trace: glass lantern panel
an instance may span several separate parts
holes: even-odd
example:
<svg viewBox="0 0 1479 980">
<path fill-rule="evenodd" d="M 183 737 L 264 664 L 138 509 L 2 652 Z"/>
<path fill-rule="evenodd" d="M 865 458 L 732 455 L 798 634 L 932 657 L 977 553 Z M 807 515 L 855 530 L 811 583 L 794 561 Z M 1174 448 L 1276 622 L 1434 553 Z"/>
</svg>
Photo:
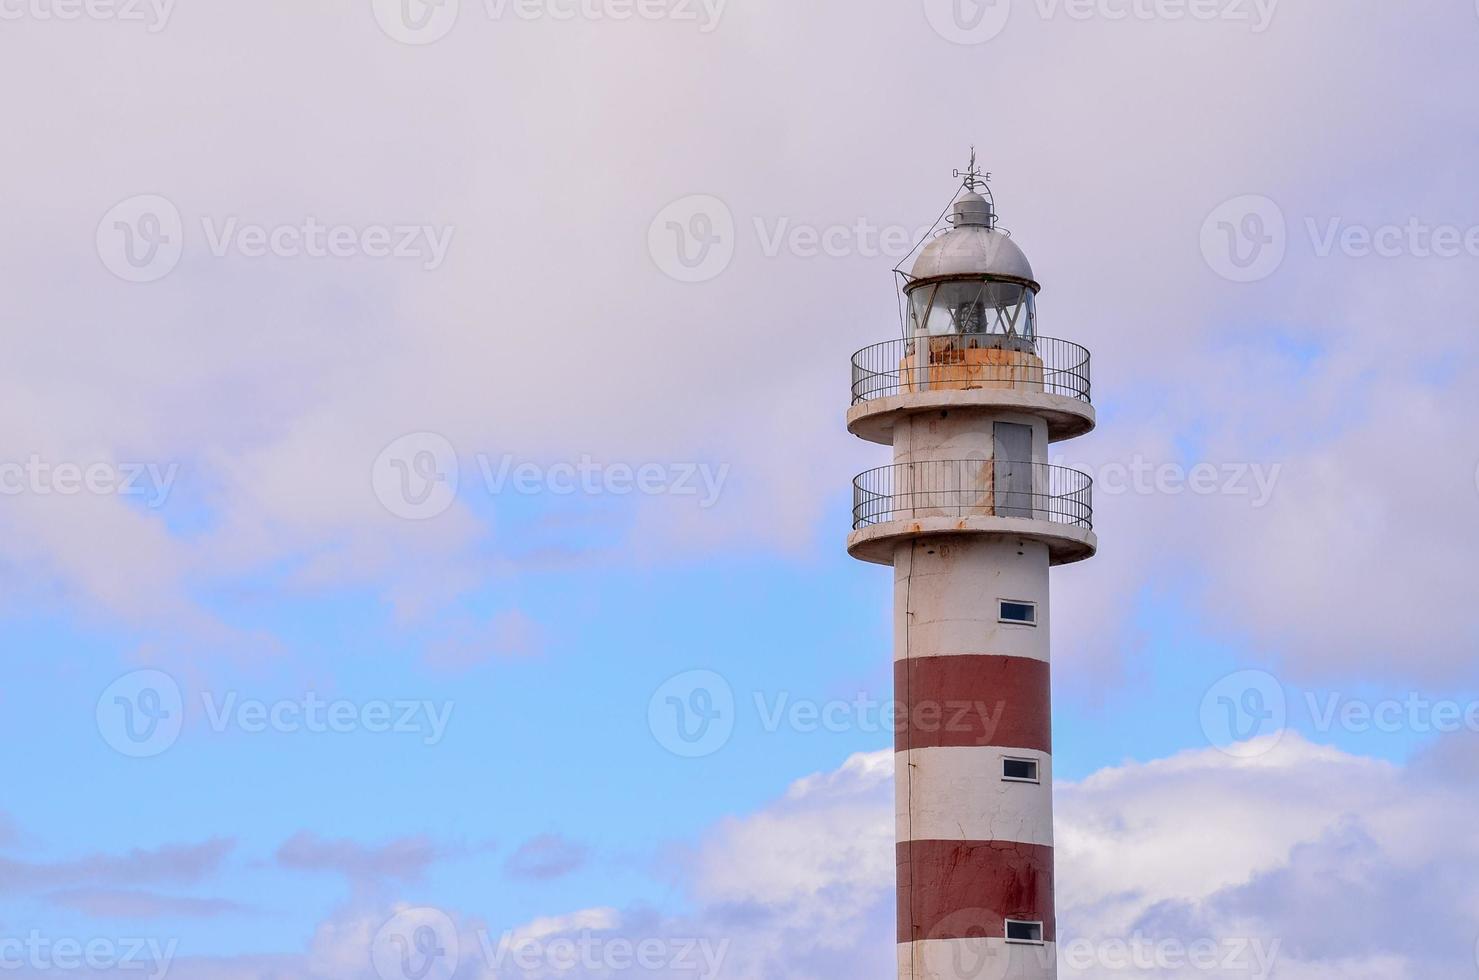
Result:
<svg viewBox="0 0 1479 980">
<path fill-rule="evenodd" d="M 909 336 L 917 336 L 926 334 L 930 302 L 935 290 L 935 286 L 925 286 L 914 290 L 908 295 L 909 317 Z"/>
<path fill-rule="evenodd" d="M 917 335 L 946 336 L 950 335 L 1011 337 L 1031 341 L 1036 337 L 1035 295 L 1031 289 L 1017 283 L 983 280 L 957 280 L 917 288 L 909 294 L 910 334 Z"/>
</svg>

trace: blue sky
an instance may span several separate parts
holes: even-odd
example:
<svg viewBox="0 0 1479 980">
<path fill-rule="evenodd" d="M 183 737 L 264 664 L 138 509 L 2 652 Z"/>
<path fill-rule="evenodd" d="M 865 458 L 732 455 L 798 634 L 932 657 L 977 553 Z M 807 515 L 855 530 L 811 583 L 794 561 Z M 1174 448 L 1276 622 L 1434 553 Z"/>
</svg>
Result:
<svg viewBox="0 0 1479 980">
<path fill-rule="evenodd" d="M 898 334 L 892 268 L 952 193 L 973 143 L 992 172 L 998 210 L 1042 282 L 1039 331 L 1091 349 L 1098 430 L 1056 450 L 1097 478 L 1098 558 L 1054 571 L 1055 755 L 1062 924 L 1097 950 L 1131 937 L 1281 940 L 1284 980 L 1477 977 L 1479 842 L 1470 826 L 1478 730 L 1473 556 L 1479 543 L 1473 146 L 1479 11 L 1463 0 L 1411 13 L 1370 0 L 1329 7 L 1275 3 L 1252 23 L 1229 1 L 1180 18 L 1165 3 L 983 4 L 920 0 L 878 8 L 749 0 L 628 20 L 450 1 L 418 28 L 387 2 L 147 8 L 160 21 L 53 17 L 42 0 L 0 23 L 0 78 L 10 91 L 0 290 L 0 604 L 9 681 L 0 690 L 0 960 L 14 937 L 177 939 L 172 975 L 221 980 L 392 980 L 373 961 L 389 923 L 434 919 L 463 940 L 463 979 L 542 975 L 477 962 L 478 932 L 731 941 L 723 978 L 889 976 L 892 918 L 891 740 L 873 707 L 891 695 L 891 573 L 846 556 L 851 478 L 889 455 L 845 433 L 850 353 Z M 115 700 L 157 670 L 186 705 L 183 731 L 143 759 L 121 753 Z M 687 759 L 651 712 L 690 694 L 696 670 L 715 673 L 735 705 L 710 753 Z M 31 461 L 53 468 L 171 475 L 159 493 L 59 492 Z M 296 708 L 312 697 L 348 710 L 348 732 L 249 729 L 251 710 Z M 1226 706 L 1272 712 L 1273 726 L 1229 745 Z M 508 461 L 536 486 L 491 488 L 481 467 Z M 1155 480 L 1201 467 L 1218 477 L 1209 493 Z M 1400 913 L 1433 924 L 1421 938 L 1372 926 Z M 595 489 L 559 493 L 560 477 L 590 462 Z M 395 489 L 431 472 L 437 490 L 413 500 Z M 1462 720 L 1441 731 L 1424 706 L 1438 701 Z M 383 711 L 412 730 L 373 731 Z M 623 490 L 646 467 L 657 488 Z M 1123 976 L 1103 964 L 1063 975 Z"/>
</svg>

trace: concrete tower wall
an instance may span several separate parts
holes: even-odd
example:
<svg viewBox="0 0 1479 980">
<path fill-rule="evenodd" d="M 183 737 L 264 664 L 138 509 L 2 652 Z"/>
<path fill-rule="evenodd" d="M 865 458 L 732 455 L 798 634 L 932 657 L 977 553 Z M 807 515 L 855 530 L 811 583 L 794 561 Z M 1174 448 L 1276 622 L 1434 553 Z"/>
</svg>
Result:
<svg viewBox="0 0 1479 980">
<path fill-rule="evenodd" d="M 1047 462 L 1048 426 L 1042 418 L 1028 414 L 970 409 L 957 409 L 948 411 L 927 412 L 906 417 L 894 429 L 894 463 L 907 463 L 938 460 L 989 459 L 994 456 L 995 422 L 1009 422 L 1030 426 L 1033 431 L 1033 462 Z"/>
<path fill-rule="evenodd" d="M 973 155 L 947 229 L 927 239 L 905 280 L 903 336 L 855 352 L 848 431 L 872 443 L 893 447 L 893 464 L 866 471 L 855 480 L 850 555 L 895 569 L 895 695 L 902 708 L 896 751 L 899 978 L 903 980 L 1051 980 L 1056 977 L 1051 711 L 1050 566 L 1090 559 L 1099 547 L 1092 526 L 1092 480 L 1086 473 L 1049 463 L 1049 444 L 1093 430 L 1090 352 L 1074 342 L 1041 335 L 1036 308 L 1039 280 L 1013 237 L 997 227 L 994 203 Z"/>
<path fill-rule="evenodd" d="M 905 712 L 896 743 L 896 795 L 900 977 L 912 980 L 995 980 L 1054 977 L 1053 843 L 1048 548 L 1042 543 L 997 536 L 961 535 L 920 538 L 900 545 L 895 556 L 895 692 Z M 1042 946 L 1008 944 L 1006 920 L 1042 922 Z M 1037 604 L 1039 626 L 1000 622 L 1000 600 Z M 1038 766 L 1036 783 L 1006 779 L 1005 760 L 1033 760 Z"/>
</svg>

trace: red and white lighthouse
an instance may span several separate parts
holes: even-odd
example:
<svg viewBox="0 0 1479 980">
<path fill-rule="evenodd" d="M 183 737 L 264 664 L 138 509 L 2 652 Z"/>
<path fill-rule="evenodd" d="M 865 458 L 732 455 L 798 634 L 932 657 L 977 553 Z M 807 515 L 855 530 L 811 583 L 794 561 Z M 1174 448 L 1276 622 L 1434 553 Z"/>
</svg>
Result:
<svg viewBox="0 0 1479 980">
<path fill-rule="evenodd" d="M 929 240 L 903 279 L 903 336 L 856 353 L 848 430 L 865 440 L 893 447 L 893 464 L 856 478 L 850 554 L 894 568 L 895 580 L 895 699 L 901 706 L 896 746 L 899 977 L 909 980 L 991 980 L 1056 977 L 1050 693 L 1050 567 L 1091 557 L 1096 551 L 1089 476 L 1047 463 L 1051 443 L 1087 433 L 1094 427 L 1088 352 L 1076 344 L 1039 335 L 1036 304 L 1040 286 L 1024 253 L 998 223 L 990 192 L 973 160 L 951 210 L 950 227 Z"/>
</svg>

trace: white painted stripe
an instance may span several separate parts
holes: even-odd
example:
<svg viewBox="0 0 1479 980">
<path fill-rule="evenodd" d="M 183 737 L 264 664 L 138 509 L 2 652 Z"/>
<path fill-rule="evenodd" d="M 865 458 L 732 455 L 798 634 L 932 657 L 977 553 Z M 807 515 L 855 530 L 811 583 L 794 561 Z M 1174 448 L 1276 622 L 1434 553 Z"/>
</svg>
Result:
<svg viewBox="0 0 1479 980">
<path fill-rule="evenodd" d="M 1048 561 L 1045 546 L 984 538 L 953 539 L 944 543 L 901 548 L 895 567 L 895 660 L 912 657 L 980 654 L 1026 657 L 1050 661 L 1050 622 Z M 999 623 L 1001 600 L 1037 603 L 1038 626 Z"/>
<path fill-rule="evenodd" d="M 899 980 L 1056 980 L 1056 942 L 1040 945 L 1008 944 L 1003 938 L 933 940 L 898 945 Z"/>
<path fill-rule="evenodd" d="M 1026 749 L 991 747 L 936 747 L 896 753 L 896 811 L 898 840 L 1002 841 L 1053 846 L 1052 765 L 1051 755 Z M 1003 757 L 1039 760 L 1041 782 L 1037 784 L 1004 781 Z"/>
</svg>

